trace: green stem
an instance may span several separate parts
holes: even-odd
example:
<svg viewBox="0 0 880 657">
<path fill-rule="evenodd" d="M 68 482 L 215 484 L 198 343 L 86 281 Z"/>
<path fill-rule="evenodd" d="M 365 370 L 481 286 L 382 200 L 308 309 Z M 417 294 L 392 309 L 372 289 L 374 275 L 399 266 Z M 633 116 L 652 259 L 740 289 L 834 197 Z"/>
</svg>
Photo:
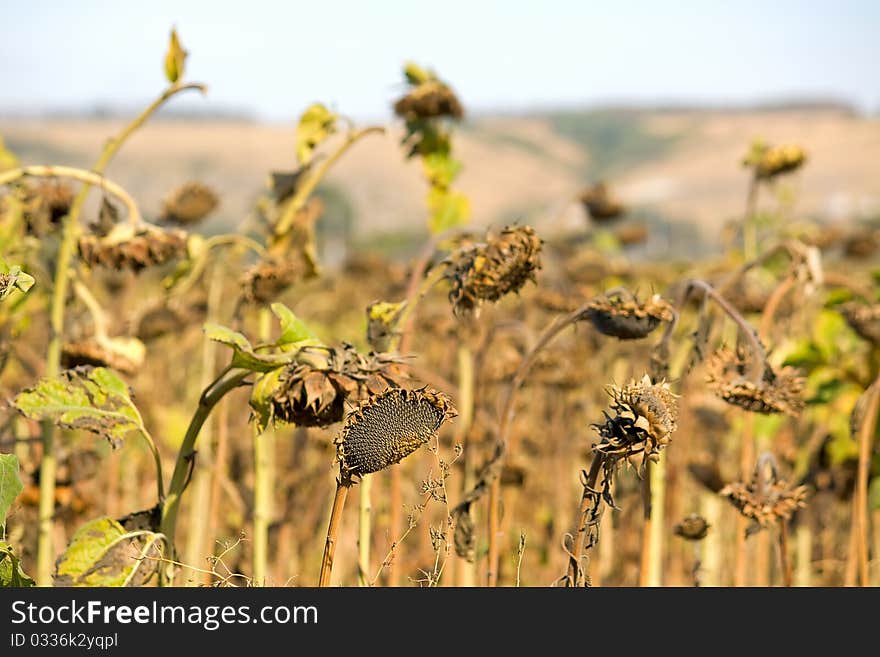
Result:
<svg viewBox="0 0 880 657">
<path fill-rule="evenodd" d="M 227 367 L 216 380 L 203 392 L 196 410 L 190 422 L 178 453 L 169 489 L 163 505 L 160 531 L 166 536 L 173 557 L 176 525 L 180 504 L 180 499 L 186 487 L 191 462 L 195 455 L 195 444 L 201 429 L 216 404 L 230 391 L 240 386 L 251 372 L 247 370 L 233 370 Z M 162 576 L 163 583 L 170 583 L 174 572 L 169 568 Z"/>
<path fill-rule="evenodd" d="M 371 134 L 384 132 L 384 128 L 375 126 L 350 133 L 336 151 L 324 160 L 316 167 L 314 171 L 303 183 L 294 196 L 288 203 L 274 228 L 274 234 L 276 238 L 282 237 L 289 231 L 298 211 L 302 209 L 309 197 L 329 170 L 353 144 L 363 137 Z"/>
<path fill-rule="evenodd" d="M 212 473 L 216 472 L 212 430 L 212 423 L 208 422 L 203 430 L 200 452 L 202 456 L 197 461 L 192 484 L 192 492 L 187 525 L 187 540 L 184 563 L 193 564 L 203 560 L 210 551 L 208 538 L 211 530 L 211 505 Z M 223 293 L 223 269 L 219 263 L 212 266 L 208 278 L 207 317 L 209 321 L 215 321 L 218 316 Z M 204 389 L 210 384 L 215 368 L 218 343 L 211 340 L 205 340 L 203 344 L 200 380 L 200 389 Z"/>
<path fill-rule="evenodd" d="M 254 505 L 253 528 L 253 580 L 256 585 L 264 586 L 268 567 L 268 549 L 269 529 L 272 513 L 272 495 L 274 475 L 273 466 L 275 446 L 275 432 L 270 426 L 262 432 L 254 428 Z M 271 312 L 263 307 L 259 312 L 259 337 L 262 342 L 268 342 L 270 338 Z"/>
</svg>

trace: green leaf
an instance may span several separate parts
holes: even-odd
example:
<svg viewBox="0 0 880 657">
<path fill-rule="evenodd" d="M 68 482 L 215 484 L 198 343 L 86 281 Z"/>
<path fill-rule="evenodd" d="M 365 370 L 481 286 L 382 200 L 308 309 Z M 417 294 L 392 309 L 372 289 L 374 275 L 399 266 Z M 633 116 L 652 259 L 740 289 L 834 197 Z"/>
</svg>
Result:
<svg viewBox="0 0 880 657">
<path fill-rule="evenodd" d="M 436 76 L 433 72 L 418 65 L 413 62 L 405 62 L 403 72 L 407 82 L 412 85 L 418 85 L 433 80 L 437 80 Z"/>
<path fill-rule="evenodd" d="M 439 234 L 445 231 L 467 223 L 470 213 L 470 206 L 468 198 L 463 193 L 433 187 L 429 192 L 427 202 L 430 214 L 429 227 L 432 234 Z"/>
<path fill-rule="evenodd" d="M 315 103 L 308 107 L 301 116 L 297 125 L 295 137 L 297 157 L 301 165 L 309 164 L 314 154 L 315 148 L 335 131 L 336 123 L 338 116 L 321 103 Z"/>
<path fill-rule="evenodd" d="M 8 266 L 4 260 L 0 257 L 0 300 L 4 299 L 10 295 L 14 289 L 18 289 L 23 293 L 27 293 L 35 282 L 34 278 L 21 270 L 20 266 Z"/>
<path fill-rule="evenodd" d="M 277 354 L 265 354 L 257 353 L 244 335 L 217 324 L 211 323 L 205 323 L 204 329 L 206 336 L 210 339 L 226 345 L 233 349 L 232 367 L 245 369 L 255 372 L 267 372 L 290 362 L 294 354 L 287 353 Z"/>
<path fill-rule="evenodd" d="M 461 170 L 462 166 L 461 162 L 453 159 L 448 152 L 441 152 L 429 153 L 423 157 L 423 165 L 426 178 L 433 187 L 448 188 Z"/>
<path fill-rule="evenodd" d="M 271 310 L 279 320 L 281 325 L 281 334 L 276 343 L 279 346 L 287 346 L 291 345 L 302 346 L 305 344 L 322 344 L 317 336 L 288 308 L 284 304 L 276 302 L 271 305 Z"/>
<path fill-rule="evenodd" d="M 106 586 L 111 587 L 140 586 L 148 582 L 157 571 L 164 537 L 149 530 L 128 531 L 118 522 L 108 517 L 101 517 L 86 524 L 77 531 L 56 564 L 55 586 Z"/>
<path fill-rule="evenodd" d="M 19 476 L 19 462 L 17 456 L 13 454 L 0 454 L 0 527 L 5 527 L 5 518 L 15 499 L 24 488 Z"/>
<path fill-rule="evenodd" d="M 35 387 L 24 391 L 17 396 L 13 402 L 20 412 L 33 420 L 50 420 L 61 427 L 88 431 L 104 436 L 116 447 L 130 431 L 141 431 L 142 423 L 140 415 L 130 398 L 127 385 L 111 369 L 80 367 L 65 371 L 56 377 L 41 379 Z"/>
<path fill-rule="evenodd" d="M 20 560 L 15 553 L 11 545 L 3 541 L 0 541 L 0 588 L 16 588 L 31 587 L 35 585 L 35 581 L 24 572 L 21 566 Z"/>
<path fill-rule="evenodd" d="M 177 83 L 184 75 L 185 61 L 188 53 L 181 45 L 175 27 L 171 31 L 168 48 L 165 55 L 164 66 L 165 74 L 168 81 L 173 84 Z"/>
<path fill-rule="evenodd" d="M 274 414 L 271 399 L 272 394 L 278 384 L 281 375 L 286 368 L 280 367 L 261 376 L 254 384 L 250 400 L 250 405 L 254 412 L 254 418 L 258 431 L 262 433 L 273 419 Z"/>
</svg>

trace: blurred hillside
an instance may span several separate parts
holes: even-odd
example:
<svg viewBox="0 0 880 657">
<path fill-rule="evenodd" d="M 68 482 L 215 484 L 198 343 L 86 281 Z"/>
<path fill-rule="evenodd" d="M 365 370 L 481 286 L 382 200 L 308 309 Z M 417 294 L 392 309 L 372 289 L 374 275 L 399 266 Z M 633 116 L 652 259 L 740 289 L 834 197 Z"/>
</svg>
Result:
<svg viewBox="0 0 880 657">
<path fill-rule="evenodd" d="M 465 166 L 458 186 L 470 196 L 475 224 L 496 224 L 518 220 L 533 222 L 546 232 L 575 230 L 586 225 L 580 206 L 568 200 L 583 186 L 601 178 L 610 182 L 638 220 L 661 228 L 654 251 L 675 247 L 679 255 L 718 244 L 724 224 L 742 213 L 748 175 L 738 164 L 753 138 L 802 144 L 810 154 L 806 169 L 778 183 L 772 197 L 764 196 L 762 206 L 784 216 L 838 222 L 876 216 L 880 207 L 880 121 L 832 104 L 748 110 L 632 109 L 548 112 L 524 116 L 487 116 L 469 120 L 457 130 L 455 151 Z M 271 170 L 290 170 L 294 163 L 294 125 L 260 124 L 237 117 L 160 117 L 131 138 L 108 172 L 135 195 L 148 218 L 158 213 L 162 197 L 177 184 L 196 178 L 218 189 L 223 205 L 204 228 L 210 232 L 234 228 L 246 219 Z M 331 225 L 351 224 L 356 240 L 396 244 L 425 233 L 424 186 L 417 163 L 404 160 L 399 124 L 383 136 L 372 136 L 354 147 L 333 170 L 323 190 Z M 89 167 L 105 140 L 124 124 L 123 118 L 82 118 L 0 119 L 0 135 L 25 164 L 62 164 Z"/>
</svg>

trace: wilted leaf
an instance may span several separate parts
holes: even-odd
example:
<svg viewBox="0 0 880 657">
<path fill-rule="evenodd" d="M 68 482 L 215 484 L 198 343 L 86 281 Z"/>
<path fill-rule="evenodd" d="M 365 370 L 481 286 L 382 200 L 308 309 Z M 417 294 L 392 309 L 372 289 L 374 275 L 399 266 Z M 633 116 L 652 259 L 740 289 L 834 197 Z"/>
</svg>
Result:
<svg viewBox="0 0 880 657">
<path fill-rule="evenodd" d="M 314 333 L 288 308 L 284 304 L 275 302 L 271 306 L 271 310 L 279 320 L 281 325 L 281 334 L 278 339 L 276 344 L 280 346 L 288 346 L 292 345 L 301 346 L 305 344 L 320 344 L 320 341 Z"/>
<path fill-rule="evenodd" d="M 285 172 L 275 171 L 270 173 L 270 180 L 269 185 L 277 203 L 281 203 L 295 194 L 305 173 L 309 171 L 309 166 L 304 166 L 292 172 Z"/>
<path fill-rule="evenodd" d="M 0 541 L 0 588 L 15 588 L 30 587 L 35 585 L 35 581 L 23 571 L 19 558 L 14 552 L 13 547 L 4 541 Z"/>
<path fill-rule="evenodd" d="M 23 488 L 19 475 L 19 464 L 17 456 L 13 454 L 0 454 L 0 527 L 5 527 L 5 518 L 15 499 L 19 494 Z"/>
<path fill-rule="evenodd" d="M 184 76 L 185 60 L 188 54 L 181 45 L 175 28 L 173 28 L 170 35 L 168 49 L 165 56 L 165 62 L 164 64 L 166 77 L 170 83 L 175 84 Z"/>
<path fill-rule="evenodd" d="M 164 536 L 148 530 L 128 531 L 118 522 L 108 517 L 102 517 L 88 523 L 78 530 L 57 562 L 55 580 L 55 586 L 104 586 L 115 587 L 144 585 L 157 572 Z"/>
<path fill-rule="evenodd" d="M 79 367 L 62 373 L 56 377 L 41 379 L 36 386 L 21 393 L 14 400 L 14 405 L 26 416 L 35 420 L 50 420 L 62 427 L 89 431 L 104 436 L 114 445 L 118 445 L 129 432 L 143 430 L 140 414 L 130 399 L 128 387 L 111 369 Z"/>
<path fill-rule="evenodd" d="M 335 131 L 337 116 L 321 103 L 315 103 L 307 108 L 300 117 L 295 136 L 296 146 L 296 154 L 300 164 L 307 165 L 311 161 L 316 147 Z"/>
<path fill-rule="evenodd" d="M 470 214 L 470 207 L 469 200 L 464 194 L 450 190 L 445 190 L 435 187 L 429 192 L 427 203 L 430 214 L 429 227 L 432 234 L 438 234 L 466 223 Z"/>
<path fill-rule="evenodd" d="M 34 285 L 35 281 L 33 277 L 23 272 L 19 266 L 9 266 L 0 257 L 0 300 L 4 299 L 11 294 L 13 290 L 17 288 L 23 293 L 27 293 L 30 288 Z"/>
</svg>

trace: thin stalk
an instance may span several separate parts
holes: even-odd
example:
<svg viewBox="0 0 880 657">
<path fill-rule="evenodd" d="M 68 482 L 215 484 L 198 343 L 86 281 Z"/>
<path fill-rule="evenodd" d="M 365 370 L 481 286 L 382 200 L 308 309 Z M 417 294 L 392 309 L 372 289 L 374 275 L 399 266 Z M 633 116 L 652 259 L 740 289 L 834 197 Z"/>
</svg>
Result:
<svg viewBox="0 0 880 657">
<path fill-rule="evenodd" d="M 57 376 L 60 371 L 61 352 L 64 328 L 64 318 L 69 280 L 69 270 L 75 254 L 79 215 L 92 184 L 98 184 L 112 193 L 112 189 L 102 175 L 106 167 L 128 136 L 136 130 L 167 100 L 176 93 L 192 88 L 205 89 L 197 85 L 175 85 L 167 90 L 122 130 L 120 134 L 108 141 L 89 175 L 92 179 L 77 178 L 86 182 L 79 191 L 62 223 L 61 241 L 57 256 L 50 313 L 50 336 L 47 354 L 45 374 L 49 377 Z M 43 451 L 40 463 L 40 494 L 39 501 L 36 581 L 39 586 L 51 586 L 55 551 L 52 537 L 57 463 L 54 425 L 47 420 L 42 426 L 42 443 Z M 58 167 L 27 167 L 28 175 L 60 175 Z M 140 218 L 136 205 L 132 201 L 127 204 L 130 222 Z M 63 171 L 69 176 L 75 172 L 77 176 L 83 171 L 64 167 Z M 114 184 L 113 188 L 127 196 L 120 186 Z M 0 175 L 0 180 L 8 179 L 10 172 Z M 55 173 L 49 174 L 47 168 Z"/>
<path fill-rule="evenodd" d="M 184 562 L 191 564 L 202 562 L 209 552 L 208 536 L 210 531 L 211 516 L 209 511 L 211 507 L 211 476 L 215 468 L 213 449 L 212 423 L 208 422 L 203 429 L 201 451 L 202 456 L 196 464 L 192 485 L 193 490 L 187 525 L 188 531 Z M 211 268 L 209 279 L 206 314 L 209 321 L 215 321 L 219 313 L 219 307 L 222 301 L 223 285 L 222 269 L 218 264 Z M 205 389 L 210 383 L 215 367 L 218 343 L 212 340 L 204 340 L 201 357 L 200 389 Z"/>
<path fill-rule="evenodd" d="M 279 238 L 285 235 L 290 229 L 298 211 L 302 209 L 308 199 L 319 183 L 330 169 L 352 145 L 362 138 L 371 134 L 384 133 L 384 127 L 374 126 L 351 132 L 337 149 L 337 150 L 320 163 L 298 189 L 293 197 L 288 203 L 274 228 L 274 235 Z"/>
<path fill-rule="evenodd" d="M 666 489 L 666 470 L 665 455 L 661 454 L 659 462 L 651 462 L 647 463 L 648 471 L 643 481 L 644 507 L 644 522 L 642 556 L 642 567 L 640 573 L 640 587 L 658 587 L 662 585 L 662 568 L 665 495 Z"/>
<path fill-rule="evenodd" d="M 329 587 L 339 529 L 343 510 L 349 489 L 352 484 L 351 480 L 340 475 L 338 479 L 329 522 L 322 561 L 318 587 Z"/>
<path fill-rule="evenodd" d="M 756 221 L 756 210 L 759 185 L 759 181 L 757 175 L 753 175 L 750 180 L 747 195 L 745 213 L 743 223 L 743 252 L 745 261 L 750 262 L 756 258 L 758 253 L 757 228 Z"/>
<path fill-rule="evenodd" d="M 275 433 L 272 427 L 268 427 L 261 433 L 255 426 L 253 447 L 254 451 L 254 501 L 253 524 L 253 580 L 258 585 L 265 585 L 266 575 L 268 568 L 268 547 L 269 527 L 272 515 L 272 494 L 274 486 L 274 471 Z M 263 307 L 259 312 L 259 327 L 258 332 L 261 342 L 266 343 L 270 340 L 271 312 Z"/>
<path fill-rule="evenodd" d="M 454 442 L 462 446 L 463 492 L 467 492 L 473 484 L 475 478 L 474 455 L 468 452 L 468 438 L 473 421 L 475 376 L 474 369 L 474 357 L 465 335 L 458 346 L 457 358 L 458 364 L 459 394 L 457 402 L 459 414 Z M 459 586 L 471 587 L 475 585 L 477 567 L 476 560 L 470 561 L 464 559 L 459 562 Z"/>
<path fill-rule="evenodd" d="M 359 586 L 369 586 L 368 575 L 370 571 L 370 549 L 372 510 L 371 495 L 373 476 L 368 474 L 363 477 L 360 482 L 359 500 L 358 553 L 358 578 Z"/>
<path fill-rule="evenodd" d="M 701 494 L 701 513 L 710 526 L 710 530 L 703 542 L 703 567 L 701 571 L 701 579 L 703 586 L 713 587 L 721 585 L 721 570 L 722 538 L 721 531 L 722 499 L 717 495 L 704 490 Z"/>
<path fill-rule="evenodd" d="M 748 521 L 744 516 L 737 513 L 735 543 L 735 555 L 734 586 L 739 588 L 747 585 L 747 555 L 746 532 Z M 753 426 L 753 417 L 751 413 L 745 413 L 743 420 L 743 432 L 741 437 L 740 466 L 741 481 L 747 481 L 755 458 L 755 446 Z"/>
<path fill-rule="evenodd" d="M 569 586 L 578 587 L 585 581 L 585 574 L 581 566 L 586 534 L 592 523 L 597 523 L 601 517 L 601 507 L 602 503 L 600 495 L 596 490 L 596 483 L 604 461 L 604 455 L 595 452 L 589 472 L 584 479 L 582 498 L 577 517 L 577 524 L 568 566 L 567 581 Z"/>
<path fill-rule="evenodd" d="M 796 555 L 795 584 L 799 587 L 807 587 L 811 586 L 812 571 L 811 565 L 812 561 L 812 531 L 806 519 L 802 519 L 797 526 L 795 533 Z"/>
<path fill-rule="evenodd" d="M 779 547 L 780 569 L 782 574 L 783 586 L 790 587 L 793 585 L 793 574 L 788 549 L 788 522 L 782 519 L 779 524 Z"/>
<path fill-rule="evenodd" d="M 160 530 L 166 537 L 173 556 L 177 520 L 181 497 L 187 485 L 192 460 L 195 456 L 195 444 L 202 427 L 216 404 L 230 391 L 240 386 L 251 372 L 247 370 L 234 370 L 227 368 L 221 374 L 202 394 L 195 412 L 190 422 L 178 453 L 172 477 L 162 510 Z M 166 569 L 162 577 L 163 583 L 169 583 L 173 576 L 173 570 Z"/>
<path fill-rule="evenodd" d="M 858 430 L 859 456 L 856 487 L 853 499 L 852 516 L 852 539 L 851 546 L 853 550 L 851 557 L 856 562 L 859 581 L 861 586 L 869 586 L 868 541 L 869 508 L 868 503 L 868 490 L 873 439 L 876 431 L 880 406 L 880 376 L 866 392 L 863 417 Z"/>
</svg>

